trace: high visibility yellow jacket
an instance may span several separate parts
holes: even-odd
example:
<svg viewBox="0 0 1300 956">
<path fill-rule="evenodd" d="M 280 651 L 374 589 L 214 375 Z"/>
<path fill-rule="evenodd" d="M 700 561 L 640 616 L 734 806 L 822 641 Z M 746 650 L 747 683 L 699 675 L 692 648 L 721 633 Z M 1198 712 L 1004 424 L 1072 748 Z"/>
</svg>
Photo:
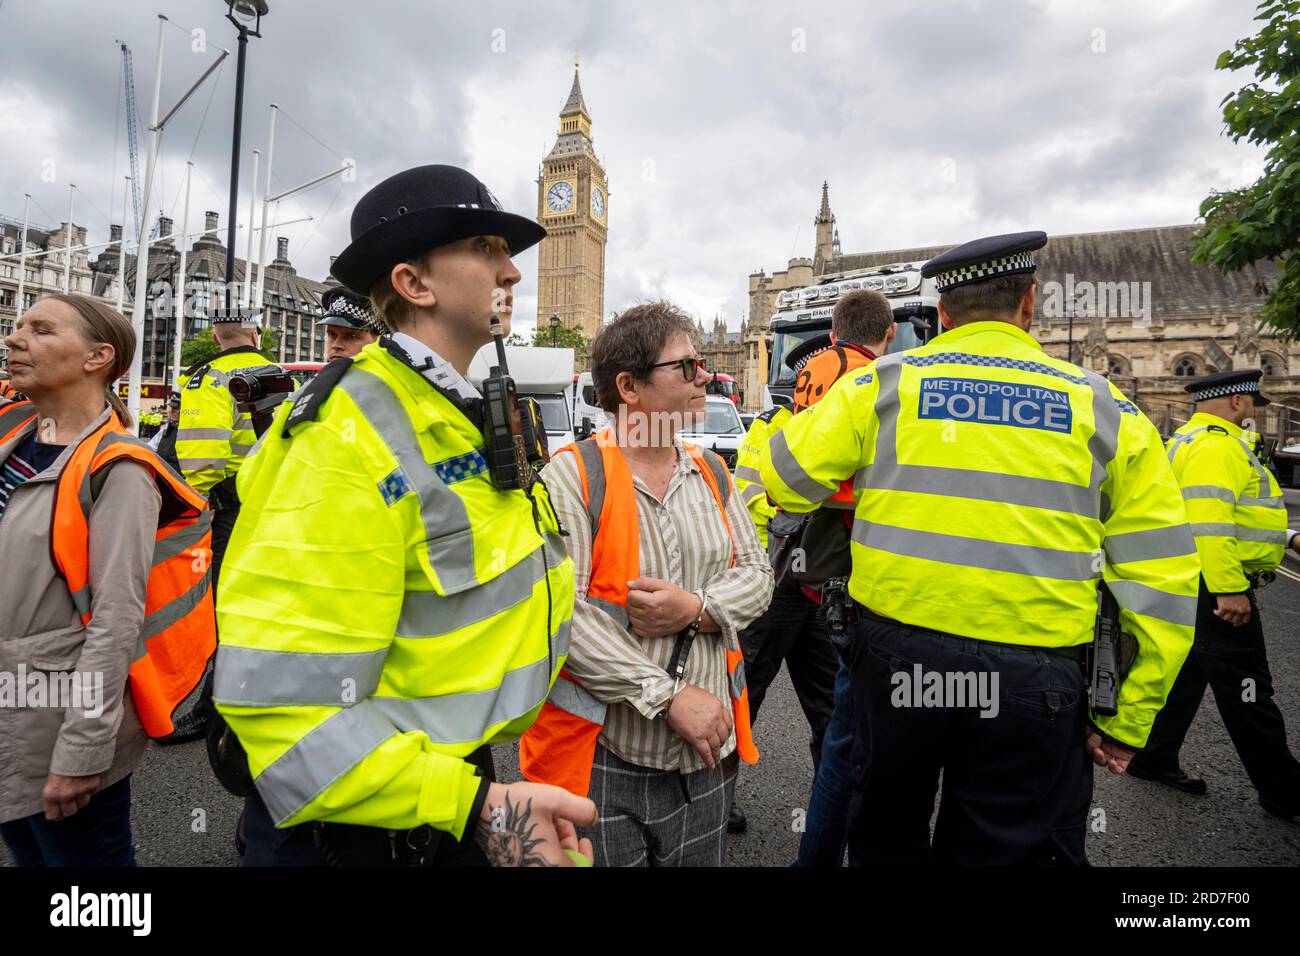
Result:
<svg viewBox="0 0 1300 956">
<path fill-rule="evenodd" d="M 884 356 L 860 374 L 844 376 L 821 403 L 796 415 L 770 442 L 760 470 L 768 494 L 783 509 L 806 512 L 833 493 L 841 480 L 856 475 L 850 590 L 854 598 L 878 614 L 910 624 L 995 642 L 1063 648 L 1091 641 L 1097 610 L 1097 582 L 1104 578 L 1121 607 L 1122 625 L 1138 640 L 1139 652 L 1121 692 L 1117 716 L 1093 718 L 1098 729 L 1127 746 L 1141 747 L 1190 647 L 1195 619 L 1199 563 L 1176 482 L 1152 423 L 1102 376 L 1046 355 L 1029 334 L 1005 322 L 974 322 L 945 333 L 920 348 Z"/>
<path fill-rule="evenodd" d="M 736 490 L 740 494 L 755 525 L 760 543 L 766 549 L 768 542 L 767 523 L 777 510 L 767 498 L 759 470 L 762 454 L 771 434 L 775 433 L 792 415 L 790 410 L 781 406 L 777 406 L 756 416 L 740 445 L 733 474 Z"/>
<path fill-rule="evenodd" d="M 1276 479 L 1257 458 L 1241 427 L 1217 416 L 1199 412 L 1171 437 L 1167 445 L 1169 458 L 1180 485 L 1198 552 L 1207 589 L 1214 594 L 1244 592 L 1248 586 L 1245 574 L 1277 568 L 1288 544 L 1286 508 Z"/>
<path fill-rule="evenodd" d="M 224 351 L 207 363 L 185 371 L 178 383 L 182 396 L 176 443 L 176 452 L 184 478 L 198 492 L 207 496 L 214 485 L 237 472 L 257 440 L 250 415 L 239 411 L 228 387 L 231 377 L 240 371 L 276 364 L 249 345 Z"/>
<path fill-rule="evenodd" d="M 460 837 L 487 784 L 464 758 L 483 744 L 516 740 L 533 721 L 567 655 L 575 576 L 542 484 L 531 492 L 497 490 L 488 477 L 481 432 L 449 397 L 384 347 L 384 340 L 365 347 L 351 365 L 328 366 L 279 411 L 260 448 L 236 478 L 243 507 L 222 568 L 218 597 L 219 648 L 213 699 L 247 751 L 256 785 L 278 827 L 316 820 L 402 829 L 426 823 Z"/>
</svg>

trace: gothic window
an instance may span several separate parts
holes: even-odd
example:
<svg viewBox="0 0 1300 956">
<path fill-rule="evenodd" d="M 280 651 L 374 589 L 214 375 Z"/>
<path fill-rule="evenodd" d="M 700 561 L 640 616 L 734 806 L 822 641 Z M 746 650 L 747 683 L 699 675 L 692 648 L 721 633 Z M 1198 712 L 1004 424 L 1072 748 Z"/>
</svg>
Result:
<svg viewBox="0 0 1300 956">
<path fill-rule="evenodd" d="M 1175 363 L 1173 370 L 1173 375 L 1181 377 L 1196 377 L 1199 373 L 1198 366 L 1196 360 L 1191 356 L 1181 356 Z"/>
<path fill-rule="evenodd" d="M 1269 352 L 1262 352 L 1260 355 L 1260 366 L 1264 376 L 1267 377 L 1276 376 L 1285 374 L 1286 368 L 1285 363 L 1279 355 Z"/>
</svg>

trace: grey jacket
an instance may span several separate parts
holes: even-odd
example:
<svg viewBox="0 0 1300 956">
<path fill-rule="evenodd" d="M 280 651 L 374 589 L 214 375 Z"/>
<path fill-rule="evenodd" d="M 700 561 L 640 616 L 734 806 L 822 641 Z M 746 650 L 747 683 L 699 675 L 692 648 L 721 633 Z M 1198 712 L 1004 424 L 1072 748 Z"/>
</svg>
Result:
<svg viewBox="0 0 1300 956">
<path fill-rule="evenodd" d="M 89 570 L 92 621 L 84 627 L 67 586 L 52 564 L 50 534 L 56 481 L 77 442 L 102 425 L 109 416 L 108 409 L 47 469 L 15 489 L 0 520 L 0 823 L 43 811 L 42 791 L 50 772 L 71 776 L 103 775 L 101 789 L 121 780 L 138 765 L 148 740 L 127 690 L 127 678 L 143 622 L 146 589 L 162 499 L 148 468 L 126 459 L 113 463 L 91 510 Z M 0 464 L 36 425 L 35 421 L 13 438 L 0 444 Z M 47 701 L 32 700 L 34 688 L 59 688 Z M 81 689 L 70 702 L 68 691 L 75 677 Z"/>
</svg>

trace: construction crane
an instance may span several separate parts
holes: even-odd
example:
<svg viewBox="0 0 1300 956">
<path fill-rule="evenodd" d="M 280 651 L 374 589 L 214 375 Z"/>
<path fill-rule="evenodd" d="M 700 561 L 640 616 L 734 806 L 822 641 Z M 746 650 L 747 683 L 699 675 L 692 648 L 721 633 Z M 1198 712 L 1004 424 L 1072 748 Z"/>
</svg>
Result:
<svg viewBox="0 0 1300 956">
<path fill-rule="evenodd" d="M 120 40 L 115 42 L 119 44 L 122 54 L 123 86 L 127 119 L 127 127 L 133 207 L 135 222 L 134 236 L 139 237 L 141 233 L 141 193 L 138 154 L 138 115 L 133 75 L 132 53 L 127 45 Z"/>
</svg>

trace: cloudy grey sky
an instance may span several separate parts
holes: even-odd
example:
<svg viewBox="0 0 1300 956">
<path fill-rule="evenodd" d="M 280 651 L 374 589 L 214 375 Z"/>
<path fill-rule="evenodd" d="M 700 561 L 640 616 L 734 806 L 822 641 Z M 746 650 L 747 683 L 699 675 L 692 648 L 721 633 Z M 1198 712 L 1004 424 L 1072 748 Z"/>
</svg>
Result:
<svg viewBox="0 0 1300 956">
<path fill-rule="evenodd" d="M 274 188 L 289 188 L 355 159 L 355 182 L 332 181 L 281 205 L 279 220 L 314 218 L 282 229 L 298 272 L 323 279 L 330 255 L 347 245 L 350 208 L 369 186 L 404 167 L 437 161 L 466 166 L 484 180 L 509 210 L 536 215 L 538 165 L 553 144 L 579 50 L 583 90 L 610 185 L 606 311 L 652 296 L 669 296 L 708 321 L 716 313 L 738 328 L 750 271 L 781 269 L 791 255 L 810 255 L 821 182 L 826 180 L 846 253 L 964 240 L 981 234 L 1032 228 L 1068 233 L 1191 222 L 1209 189 L 1242 186 L 1259 174 L 1261 153 L 1222 138 L 1219 101 L 1248 78 L 1214 71 L 1216 55 L 1255 30 L 1249 0 L 1155 0 L 1147 3 L 1056 0 L 888 0 L 856 5 L 808 0 L 529 2 L 418 0 L 269 0 L 270 12 L 249 48 L 239 219 L 246 220 L 253 146 L 265 150 L 270 102 L 281 105 L 274 154 Z M 33 194 L 32 220 L 54 225 L 66 218 L 69 182 L 78 185 L 76 220 L 99 242 L 121 217 L 122 177 L 127 170 L 125 120 L 117 108 L 121 38 L 133 49 L 141 126 L 148 124 L 160 12 L 166 15 L 162 104 L 165 111 L 224 47 L 236 49 L 222 0 L 0 0 L 0 215 L 21 218 L 24 192 Z M 195 160 L 190 229 L 200 228 L 204 209 L 221 210 L 224 234 L 235 73 L 234 55 L 167 126 L 150 210 L 180 219 L 184 161 Z M 518 258 L 524 279 L 516 294 L 516 327 L 530 326 L 535 316 L 536 252 Z"/>
</svg>

